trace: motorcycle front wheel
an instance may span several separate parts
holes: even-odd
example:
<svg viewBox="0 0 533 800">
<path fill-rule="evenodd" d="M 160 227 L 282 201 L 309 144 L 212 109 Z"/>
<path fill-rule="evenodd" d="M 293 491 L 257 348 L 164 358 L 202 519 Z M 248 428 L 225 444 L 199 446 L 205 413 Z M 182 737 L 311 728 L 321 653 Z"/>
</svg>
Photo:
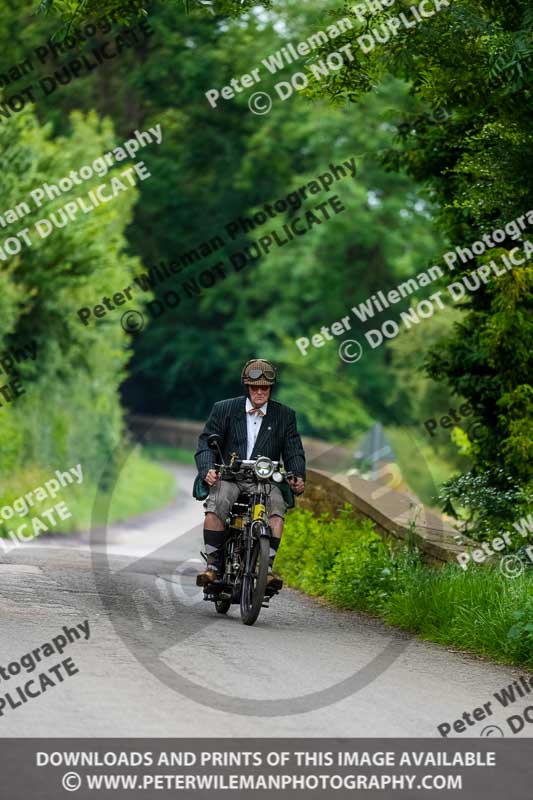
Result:
<svg viewBox="0 0 533 800">
<path fill-rule="evenodd" d="M 250 574 L 243 577 L 240 605 L 241 616 L 242 622 L 246 625 L 253 625 L 257 619 L 261 609 L 265 594 L 267 582 L 270 545 L 269 537 L 261 536 L 255 543 L 251 556 L 250 565 Z"/>
</svg>

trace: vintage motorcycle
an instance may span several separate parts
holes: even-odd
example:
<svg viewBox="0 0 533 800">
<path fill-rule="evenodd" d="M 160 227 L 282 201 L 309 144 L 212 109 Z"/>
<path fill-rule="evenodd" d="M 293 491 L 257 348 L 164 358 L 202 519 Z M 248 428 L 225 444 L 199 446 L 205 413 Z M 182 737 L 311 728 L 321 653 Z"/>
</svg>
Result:
<svg viewBox="0 0 533 800">
<path fill-rule="evenodd" d="M 223 563 L 224 573 L 221 579 L 204 587 L 204 601 L 214 601 L 217 613 L 226 614 L 233 604 L 240 604 L 241 621 L 246 625 L 253 625 L 258 618 L 261 608 L 268 608 L 270 599 L 278 593 L 277 589 L 267 585 L 271 530 L 268 521 L 267 509 L 268 497 L 273 485 L 278 485 L 283 494 L 289 508 L 294 506 L 294 496 L 288 481 L 293 475 L 280 468 L 278 463 L 267 457 L 260 456 L 254 460 L 244 460 L 232 453 L 229 465 L 225 464 L 220 448 L 220 437 L 213 433 L 208 440 L 208 446 L 219 454 L 220 463 L 214 465 L 221 479 L 235 480 L 254 479 L 258 485 L 257 491 L 250 493 L 241 493 L 232 507 L 225 525 L 225 538 Z"/>
</svg>

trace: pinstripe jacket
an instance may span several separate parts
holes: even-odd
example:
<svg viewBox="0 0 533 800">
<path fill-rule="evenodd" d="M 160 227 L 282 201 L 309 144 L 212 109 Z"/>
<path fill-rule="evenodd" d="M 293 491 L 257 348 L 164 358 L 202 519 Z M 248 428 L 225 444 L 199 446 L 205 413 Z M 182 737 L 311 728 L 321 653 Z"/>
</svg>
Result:
<svg viewBox="0 0 533 800">
<path fill-rule="evenodd" d="M 265 456 L 277 461 L 282 460 L 286 469 L 305 479 L 305 455 L 301 439 L 297 429 L 295 412 L 290 408 L 269 398 L 266 414 L 263 419 L 251 457 Z M 215 453 L 207 446 L 207 438 L 215 432 L 222 437 L 221 451 L 227 464 L 232 452 L 236 452 L 240 458 L 246 459 L 247 442 L 246 397 L 242 396 L 215 403 L 199 440 L 195 458 L 199 474 L 203 478 L 215 463 Z"/>
</svg>

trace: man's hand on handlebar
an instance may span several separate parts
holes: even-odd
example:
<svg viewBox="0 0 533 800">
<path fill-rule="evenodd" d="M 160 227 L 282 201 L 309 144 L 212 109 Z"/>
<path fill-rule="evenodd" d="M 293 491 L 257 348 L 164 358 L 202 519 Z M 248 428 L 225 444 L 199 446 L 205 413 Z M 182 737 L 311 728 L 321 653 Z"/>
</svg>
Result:
<svg viewBox="0 0 533 800">
<path fill-rule="evenodd" d="M 209 486 L 213 486 L 220 479 L 220 475 L 218 471 L 214 469 L 210 469 L 205 476 L 204 480 Z"/>
<path fill-rule="evenodd" d="M 305 482 L 301 477 L 297 476 L 292 476 L 288 481 L 293 491 L 297 496 L 303 493 L 305 488 Z"/>
</svg>

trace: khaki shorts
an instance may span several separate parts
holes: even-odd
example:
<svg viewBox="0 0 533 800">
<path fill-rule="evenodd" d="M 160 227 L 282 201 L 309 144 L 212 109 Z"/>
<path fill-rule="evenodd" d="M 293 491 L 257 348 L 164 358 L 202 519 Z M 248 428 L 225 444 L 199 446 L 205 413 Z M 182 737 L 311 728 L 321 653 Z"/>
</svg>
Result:
<svg viewBox="0 0 533 800">
<path fill-rule="evenodd" d="M 224 523 L 229 514 L 232 505 L 237 499 L 240 492 L 244 491 L 251 492 L 256 490 L 257 484 L 253 481 L 233 481 L 219 480 L 215 485 L 210 488 L 210 492 L 208 497 L 204 504 L 206 512 L 212 512 Z M 287 506 L 278 487 L 271 486 L 267 501 L 267 510 L 269 518 L 273 516 L 285 517 Z"/>
</svg>

